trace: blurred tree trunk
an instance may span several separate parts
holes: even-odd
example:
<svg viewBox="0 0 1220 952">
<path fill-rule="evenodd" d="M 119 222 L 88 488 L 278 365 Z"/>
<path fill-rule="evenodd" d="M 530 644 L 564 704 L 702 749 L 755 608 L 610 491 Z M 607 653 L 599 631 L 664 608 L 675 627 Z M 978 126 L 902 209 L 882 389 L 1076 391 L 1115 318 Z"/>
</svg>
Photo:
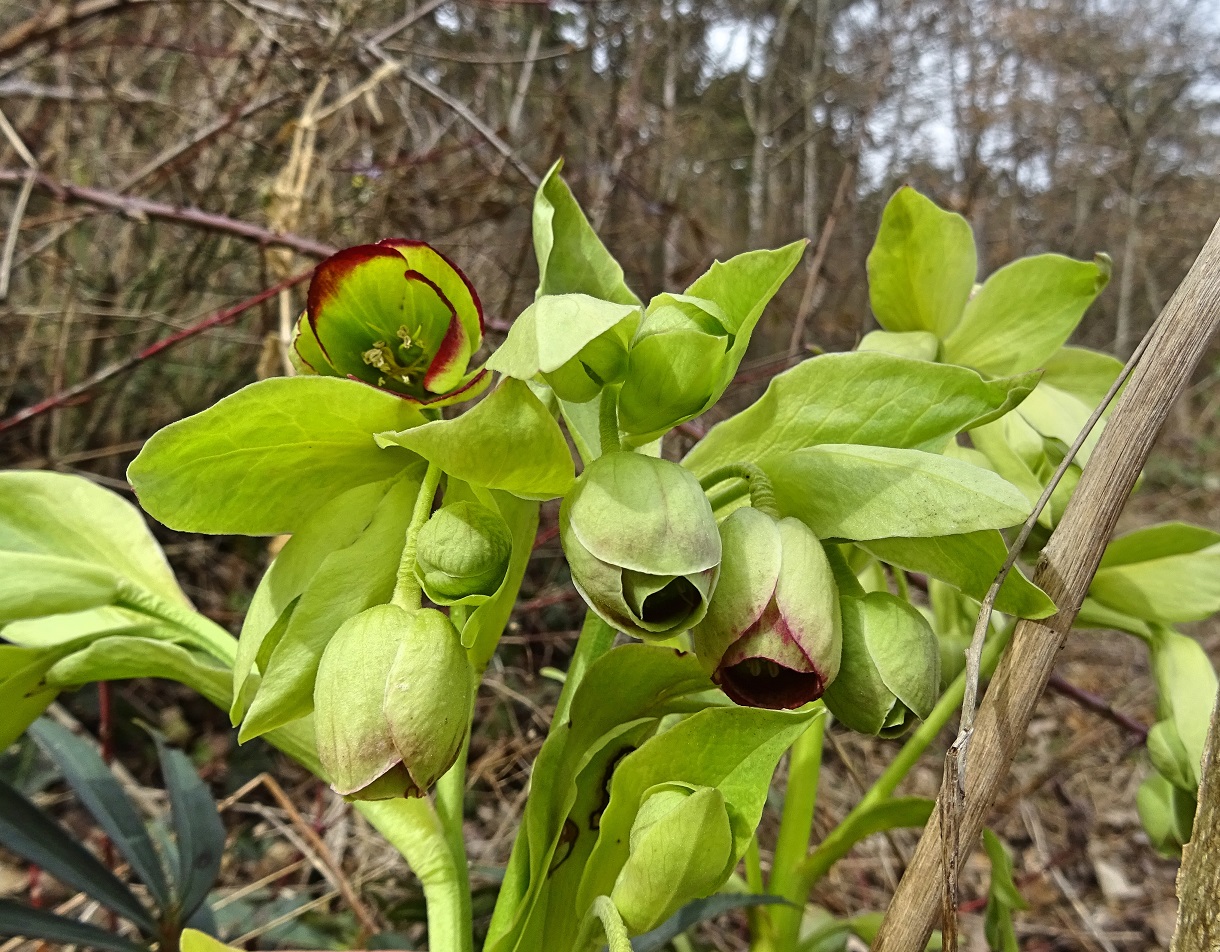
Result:
<svg viewBox="0 0 1220 952">
<path fill-rule="evenodd" d="M 1179 872 L 1177 889 L 1180 903 L 1177 924 L 1170 952 L 1214 952 L 1220 948 L 1220 695 L 1212 714 L 1204 757 L 1198 804 L 1191 841 L 1183 848 L 1183 862 Z"/>
</svg>

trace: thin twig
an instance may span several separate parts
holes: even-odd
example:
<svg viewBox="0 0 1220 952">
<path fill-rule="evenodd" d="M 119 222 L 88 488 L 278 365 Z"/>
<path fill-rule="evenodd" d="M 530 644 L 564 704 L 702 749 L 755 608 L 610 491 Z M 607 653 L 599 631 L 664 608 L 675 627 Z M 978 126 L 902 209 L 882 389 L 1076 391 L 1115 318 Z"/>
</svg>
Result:
<svg viewBox="0 0 1220 952">
<path fill-rule="evenodd" d="M 1114 708 L 1105 698 L 1081 688 L 1057 674 L 1052 674 L 1048 682 L 1048 687 L 1084 708 L 1105 718 L 1129 733 L 1142 744 L 1146 741 L 1149 730 L 1148 726 L 1135 718 Z"/>
<path fill-rule="evenodd" d="M 30 171 L 26 176 L 18 195 L 13 214 L 0 257 L 0 302 L 7 298 L 11 275 L 13 257 L 21 225 L 29 198 L 35 183 L 35 171 Z"/>
</svg>

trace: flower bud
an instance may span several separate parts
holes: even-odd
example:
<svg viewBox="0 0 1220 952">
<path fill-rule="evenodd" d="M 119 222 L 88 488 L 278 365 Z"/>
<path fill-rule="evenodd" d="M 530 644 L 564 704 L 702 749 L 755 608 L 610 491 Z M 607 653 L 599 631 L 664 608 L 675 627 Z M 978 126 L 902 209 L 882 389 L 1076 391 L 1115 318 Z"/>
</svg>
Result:
<svg viewBox="0 0 1220 952">
<path fill-rule="evenodd" d="M 467 373 L 468 362 L 482 341 L 483 315 L 479 298 L 463 273 L 449 260 L 423 242 L 391 239 L 345 249 L 319 264 L 309 287 L 306 312 L 299 321 L 293 344 L 295 365 L 316 374 L 348 376 L 421 404 L 438 405 L 473 396 L 489 377 L 482 369 Z"/>
<path fill-rule="evenodd" d="M 656 927 L 689 901 L 713 894 L 729 876 L 734 858 L 732 830 L 724 797 L 716 787 L 698 787 L 676 782 L 657 785 L 646 792 L 630 832 L 630 852 L 610 895 L 630 934 L 640 934 Z"/>
<path fill-rule="evenodd" d="M 830 711 L 847 727 L 861 733 L 889 738 L 901 736 L 918 719 L 927 718 L 936 702 L 939 688 L 939 645 L 935 634 L 919 610 L 904 600 L 883 591 L 856 597 L 843 597 L 840 601 L 842 616 L 842 661 L 838 676 L 822 697 Z"/>
<path fill-rule="evenodd" d="M 440 605 L 480 604 L 498 591 L 506 575 L 512 552 L 512 535 L 500 514 L 479 503 L 463 501 L 444 506 L 432 515 L 419 532 L 416 553 L 416 576 L 428 598 Z"/>
<path fill-rule="evenodd" d="M 328 642 L 320 662 L 314 691 L 316 736 L 319 757 L 335 791 L 350 800 L 371 800 L 423 795 L 456 760 L 469 725 L 473 701 L 471 672 L 457 632 L 445 614 L 429 609 L 409 611 L 394 605 L 379 605 L 348 619 Z"/>
<path fill-rule="evenodd" d="M 722 690 L 738 704 L 776 709 L 794 709 L 821 696 L 840 670 L 841 630 L 837 588 L 831 567 L 819 540 L 809 528 L 795 518 L 776 519 L 748 506 L 733 511 L 719 527 L 723 550 L 720 576 L 707 616 L 691 631 L 696 654 Z"/>
<path fill-rule="evenodd" d="M 721 544 L 711 507 L 696 477 L 675 463 L 630 452 L 612 452 L 590 463 L 564 500 L 560 512 L 560 535 L 575 586 L 594 612 L 614 628 L 643 639 L 670 637 L 693 626 L 703 618 L 719 570 Z"/>
<path fill-rule="evenodd" d="M 718 305 L 710 301 L 683 295 L 663 294 L 653 300 L 639 325 L 629 351 L 626 375 L 619 397 L 618 407 L 620 428 L 632 436 L 659 434 L 704 411 L 716 396 L 733 338 L 726 328 L 726 319 Z"/>
</svg>

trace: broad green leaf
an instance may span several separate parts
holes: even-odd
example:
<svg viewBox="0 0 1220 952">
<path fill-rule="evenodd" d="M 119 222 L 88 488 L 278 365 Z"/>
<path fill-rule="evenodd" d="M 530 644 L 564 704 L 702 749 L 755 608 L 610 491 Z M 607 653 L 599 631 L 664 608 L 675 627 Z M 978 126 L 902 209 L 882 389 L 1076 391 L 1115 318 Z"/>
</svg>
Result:
<svg viewBox="0 0 1220 952">
<path fill-rule="evenodd" d="M 753 331 L 765 308 L 800 261 L 808 241 L 798 240 L 778 249 L 753 251 L 740 254 L 723 263 L 717 261 L 684 292 L 689 297 L 709 300 L 719 306 L 725 318 L 724 326 L 731 336 L 733 342 L 722 365 L 720 377 L 708 406 L 716 402 L 731 382 L 745 354 Z"/>
<path fill-rule="evenodd" d="M 157 638 L 177 639 L 183 637 L 183 633 L 146 616 L 127 609 L 104 606 L 83 611 L 27 619 L 6 624 L 0 633 L 9 642 L 31 648 L 50 648 L 90 635 L 134 635 Z"/>
<path fill-rule="evenodd" d="M 1004 845 L 990 829 L 984 829 L 983 834 L 984 847 L 991 862 L 991 875 L 986 908 L 984 930 L 990 948 L 996 952 L 1020 952 L 1012 919 L 1012 910 L 1017 909 L 1027 909 L 1028 905 L 1021 896 L 1013 879 L 1012 861 Z"/>
<path fill-rule="evenodd" d="M 928 331 L 944 339 L 958 323 L 977 276 L 977 259 L 971 225 L 961 216 L 943 210 L 910 187 L 900 188 L 886 205 L 877 238 L 867 260 L 870 302 L 874 315 L 884 329 L 893 332 Z"/>
<path fill-rule="evenodd" d="M 1111 542 L 1089 589 L 1089 596 L 1107 608 L 1148 621 L 1181 622 L 1201 620 L 1220 610 L 1220 534 L 1183 523 L 1169 523 L 1134 531 Z"/>
<path fill-rule="evenodd" d="M 82 477 L 42 471 L 9 471 L 0 473 L 0 549 L 73 558 L 100 565 L 173 602 L 187 603 L 163 554 L 139 510 L 115 493 L 100 487 Z"/>
<path fill-rule="evenodd" d="M 150 933 L 155 931 L 154 923 L 136 896 L 74 836 L 67 832 L 6 782 L 0 779 L 0 845 L 33 863 L 68 887 L 86 894 Z"/>
<path fill-rule="evenodd" d="M 487 369 L 525 381 L 540 373 L 549 373 L 558 369 L 578 354 L 583 347 L 599 336 L 633 315 L 639 315 L 639 306 L 597 299 L 586 294 L 559 294 L 540 297 L 514 321 L 507 337 L 486 363 Z"/>
<path fill-rule="evenodd" d="M 118 598 L 121 581 L 111 570 L 93 563 L 65 557 L 6 551 L 0 551 L 0 623 L 43 616 L 83 611 L 111 604 Z"/>
<path fill-rule="evenodd" d="M 1060 348 L 1043 363 L 1043 381 L 1047 384 L 1074 396 L 1092 409 L 1098 405 L 1105 396 L 1123 368 L 1123 362 L 1108 354 L 1084 348 L 1064 346 Z"/>
<path fill-rule="evenodd" d="M 1059 440 L 1065 450 L 1073 444 L 1087 423 L 1094 409 L 1070 394 L 1042 382 L 1016 410 L 1038 433 L 1051 440 Z M 1105 426 L 1104 420 L 1099 420 L 1082 444 L 1075 460 L 1083 465 L 1088 460 Z"/>
<path fill-rule="evenodd" d="M 29 733 L 43 750 L 56 764 L 78 798 L 122 855 L 162 909 L 169 908 L 173 902 L 173 891 L 147 827 L 125 792 L 94 747 L 54 721 L 44 717 L 30 726 Z"/>
<path fill-rule="evenodd" d="M 46 674 L 46 683 L 57 691 L 77 688 L 88 683 L 139 678 L 163 678 L 185 684 L 222 709 L 227 709 L 231 696 L 231 675 L 228 668 L 203 655 L 167 641 L 140 637 L 108 636 L 102 637 L 54 662 Z"/>
<path fill-rule="evenodd" d="M 882 352 L 894 355 L 927 361 L 935 361 L 939 353 L 940 341 L 936 335 L 927 331 L 894 332 L 878 330 L 870 332 L 862 338 L 856 348 L 858 352 Z"/>
<path fill-rule="evenodd" d="M 62 947 L 74 946 L 109 950 L 109 952 L 147 952 L 147 946 L 132 941 L 94 925 L 59 915 L 44 909 L 36 909 L 6 898 L 0 898 L 0 936 L 19 936 L 53 942 Z"/>
<path fill-rule="evenodd" d="M 846 444 L 823 444 L 770 459 L 763 467 L 773 484 L 781 513 L 802 519 L 822 539 L 870 540 L 897 537 L 936 537 L 1013 526 L 1023 521 L 1031 510 L 1029 502 L 1019 490 L 994 473 L 951 458 L 913 450 Z"/>
<path fill-rule="evenodd" d="M 1010 413 L 988 424 L 971 429 L 970 437 L 974 447 L 986 457 L 989 467 L 1009 482 L 1018 487 L 1033 505 L 1040 498 L 1045 486 L 1039 474 L 1046 463 L 1046 447 L 1043 437 L 1018 413 Z M 1041 524 L 1052 528 L 1049 506 L 1038 519 Z"/>
<path fill-rule="evenodd" d="M 1196 640 L 1166 627 L 1153 626 L 1153 638 L 1150 644 L 1152 668 L 1158 691 L 1158 708 L 1161 718 L 1169 717 L 1185 750 L 1196 785 L 1200 782 L 1203 758 L 1212 711 L 1217 695 L 1217 675 L 1207 654 Z"/>
<path fill-rule="evenodd" d="M 499 489 L 527 499 L 543 500 L 566 494 L 575 477 L 574 463 L 564 435 L 548 410 L 523 381 L 506 377 L 492 393 L 470 410 L 453 419 L 435 421 L 405 431 L 377 433 L 378 446 L 402 446 L 437 464 L 445 473 L 464 481 L 491 489 Z"/>
<path fill-rule="evenodd" d="M 1190 838 L 1195 814 L 1196 800 L 1195 796 L 1174 786 L 1163 776 L 1153 773 L 1142 783 L 1137 792 L 1136 803 L 1139 818 L 1153 846 L 1161 855 L 1171 858 L 1181 857 L 1182 847 Z"/>
<path fill-rule="evenodd" d="M 782 904 L 787 901 L 779 896 L 760 894 L 722 893 L 689 902 L 658 927 L 631 940 L 632 952 L 661 952 L 676 938 L 701 922 L 713 919 L 732 911 L 764 905 Z"/>
<path fill-rule="evenodd" d="M 183 531 L 269 535 L 296 531 L 322 504 L 356 485 L 383 480 L 399 473 L 414 458 L 398 449 L 380 450 L 372 438 L 375 432 L 406 429 L 424 421 L 418 409 L 403 399 L 354 381 L 328 377 L 301 376 L 263 380 L 245 387 L 202 412 L 164 428 L 150 438 L 127 472 L 143 507 L 164 524 Z"/>
<path fill-rule="evenodd" d="M 1108 608 L 1091 598 L 1086 597 L 1073 623 L 1073 628 L 1086 629 L 1111 629 L 1131 634 L 1147 642 L 1153 638 L 1151 625 L 1145 621 Z"/>
<path fill-rule="evenodd" d="M 580 293 L 614 303 L 638 305 L 640 301 L 625 284 L 622 268 L 610 254 L 595 233 L 569 188 L 559 175 L 564 163 L 560 158 L 548 171 L 537 191 L 533 211 L 533 238 L 539 273 L 538 297 L 555 294 Z"/>
<path fill-rule="evenodd" d="M 5 700 L 0 706 L 0 750 L 6 750 L 54 700 L 59 690 L 46 684 L 47 673 L 56 662 L 89 644 L 94 636 L 87 635 L 46 648 L 32 648 L 0 643 L 0 698 Z"/>
<path fill-rule="evenodd" d="M 180 945 L 181 952 L 239 952 L 234 947 L 228 946 L 200 931 L 193 929 L 187 929 L 182 933 Z"/>
<path fill-rule="evenodd" d="M 1007 557 L 1007 549 L 1003 538 L 998 531 L 983 531 L 933 538 L 912 539 L 902 538 L 876 539 L 860 543 L 861 547 L 878 559 L 909 571 L 925 573 L 946 582 L 975 599 L 983 599 Z M 1030 582 L 1014 567 L 1001 587 L 996 602 L 997 610 L 1020 617 L 1037 619 L 1053 615 L 1055 608 L 1049 597 Z"/>
<path fill-rule="evenodd" d="M 1025 397 L 1039 381 L 1036 374 L 988 382 L 972 370 L 879 353 L 835 353 L 812 358 L 773 378 L 763 396 L 748 408 L 713 427 L 686 457 L 683 464 L 700 475 L 738 460 L 759 463 L 794 450 L 825 443 L 851 443 L 938 451 L 949 437 L 1007 413 Z"/>
<path fill-rule="evenodd" d="M 421 468 L 417 465 L 386 492 L 367 527 L 349 544 L 325 556 L 300 597 L 281 637 L 270 652 L 257 689 L 241 727 L 238 739 L 242 742 L 307 715 L 312 710 L 314 678 L 326 643 L 344 621 L 373 606 L 388 602 L 393 592 L 406 532 L 422 479 Z"/>
<path fill-rule="evenodd" d="M 1109 258 L 1101 254 L 1092 262 L 1079 261 L 1053 253 L 1018 259 L 993 273 L 967 303 L 960 323 L 943 339 L 942 358 L 945 362 L 967 365 L 990 375 L 1006 375 L 1041 367 L 1068 339 L 1092 302 L 1108 283 L 1111 268 Z"/>
<path fill-rule="evenodd" d="M 163 778 L 169 798 L 179 857 L 179 868 L 176 880 L 183 919 L 188 918 L 204 901 L 219 875 L 225 844 L 225 830 L 218 813 L 217 805 L 208 789 L 185 754 L 168 746 L 162 736 L 154 731 L 152 735 L 157 746 Z"/>
<path fill-rule="evenodd" d="M 909 827 L 923 827 L 927 822 L 935 806 L 935 801 L 921 797 L 902 797 L 883 800 L 866 809 L 853 813 L 828 836 L 811 854 L 809 864 L 819 878 L 839 860 L 846 856 L 857 843 L 872 835 L 893 829 Z"/>
<path fill-rule="evenodd" d="M 609 802 L 601 818 L 596 846 L 586 867 L 577 902 L 577 912 L 583 912 L 597 895 L 609 894 L 629 854 L 629 834 L 645 792 L 659 783 L 679 783 L 718 788 L 728 806 L 733 836 L 733 852 L 723 874 L 727 877 L 745 850 L 757 827 L 775 768 L 781 756 L 816 716 L 826 716 L 820 707 L 797 713 L 735 707 L 706 708 L 677 723 L 622 759 L 612 774 Z"/>
<path fill-rule="evenodd" d="M 229 715 L 236 726 L 244 716 L 257 684 L 257 676 L 250 678 L 260 655 L 266 659 L 286 630 L 290 619 L 290 611 L 329 555 L 352 544 L 367 527 L 380 503 L 392 485 L 392 479 L 354 487 L 324 504 L 306 519 L 283 547 L 260 581 L 244 620 L 233 670 L 233 705 Z"/>
</svg>

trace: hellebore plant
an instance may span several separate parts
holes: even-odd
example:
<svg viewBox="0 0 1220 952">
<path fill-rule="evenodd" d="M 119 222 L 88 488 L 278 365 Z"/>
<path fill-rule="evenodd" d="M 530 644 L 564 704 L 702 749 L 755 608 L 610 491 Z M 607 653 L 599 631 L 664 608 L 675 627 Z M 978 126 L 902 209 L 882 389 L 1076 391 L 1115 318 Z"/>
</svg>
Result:
<svg viewBox="0 0 1220 952">
<path fill-rule="evenodd" d="M 243 742 L 262 735 L 328 781 L 404 854 L 424 886 L 432 952 L 521 952 L 656 949 L 701 917 L 748 905 L 756 952 L 845 949 L 849 934 L 868 936 L 873 910 L 841 921 L 808 902 L 812 887 L 864 836 L 927 822 L 931 801 L 897 794 L 901 782 L 962 704 L 961 651 L 981 599 L 1007 556 L 1005 532 L 1025 521 L 1056 465 L 1121 368 L 1110 356 L 1064 345 L 1109 277 L 1108 258 L 1025 257 L 976 284 L 977 262 L 969 224 L 906 187 L 888 203 L 869 263 L 870 306 L 880 325 L 854 352 L 816 355 L 774 378 L 760 399 L 716 425 L 678 461 L 674 428 L 713 407 L 730 386 L 764 310 L 803 256 L 804 241 L 715 263 L 688 287 L 641 301 L 591 227 L 554 166 L 533 206 L 538 295 L 482 365 L 482 305 L 455 264 L 422 242 L 390 240 L 345 250 L 318 265 L 292 347 L 299 376 L 257 382 L 151 437 L 128 471 L 142 507 L 177 531 L 290 536 L 258 585 L 237 641 L 191 608 L 136 508 L 75 476 L 27 471 L 0 473 L 0 743 L 10 743 L 59 692 L 95 680 L 153 675 L 181 680 L 229 712 Z M 489 923 L 474 922 L 463 835 L 466 759 L 474 697 L 518 598 L 545 502 L 554 500 L 571 582 L 588 606 Z M 1171 627 L 1220 610 L 1220 532 L 1172 522 L 1113 540 L 1076 624 L 1131 633 L 1148 644 L 1161 702 L 1137 809 L 1157 849 L 1173 853 L 1189 838 L 1215 673 L 1197 644 Z M 820 843 L 811 840 L 823 738 L 829 724 L 904 743 L 861 801 Z M 982 670 L 994 669 L 1017 619 L 1052 615 L 1051 600 L 1017 570 L 1000 587 Z M 1012 911 L 1021 907 L 1005 847 L 989 835 L 993 872 L 987 934 L 1013 948 Z M 758 835 L 777 762 L 790 751 L 777 838 Z M 1033 560 L 1075 486 L 1079 466 L 1055 493 L 1025 556 Z"/>
</svg>

